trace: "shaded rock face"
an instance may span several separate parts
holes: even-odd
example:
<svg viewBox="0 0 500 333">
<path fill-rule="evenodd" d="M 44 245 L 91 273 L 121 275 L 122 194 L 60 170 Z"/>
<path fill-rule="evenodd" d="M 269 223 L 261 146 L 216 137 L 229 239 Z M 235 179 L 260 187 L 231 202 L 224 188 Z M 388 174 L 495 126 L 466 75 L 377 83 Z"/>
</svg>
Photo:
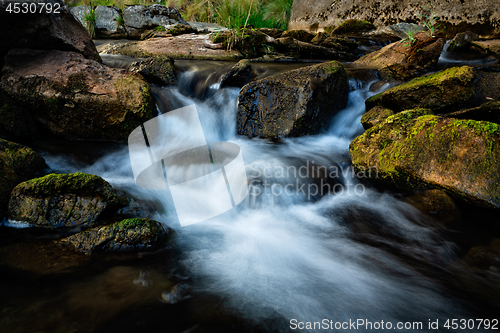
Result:
<svg viewBox="0 0 500 333">
<path fill-rule="evenodd" d="M 434 218 L 440 222 L 447 224 L 455 222 L 460 219 L 460 211 L 458 207 L 451 197 L 447 195 L 445 191 L 437 189 L 431 189 L 433 190 L 428 190 L 407 198 L 406 201 L 408 202 L 424 213 Z"/>
<path fill-rule="evenodd" d="M 250 61 L 247 59 L 245 59 L 240 61 L 221 77 L 220 82 L 220 88 L 227 87 L 242 87 L 256 77 L 257 75 L 252 69 Z"/>
<path fill-rule="evenodd" d="M 166 7 L 162 5 L 154 4 L 150 6 L 138 5 L 127 6 L 123 12 L 123 17 L 128 35 L 131 38 L 139 38 L 144 31 L 155 28 L 159 26 L 163 26 L 172 25 L 177 23 L 188 24 L 182 18 L 177 9 L 170 7 Z"/>
<path fill-rule="evenodd" d="M 16 101 L 0 90 L 0 137 L 13 140 L 22 140 L 33 139 L 39 137 L 39 134 L 37 126 L 34 120 L 29 113 L 28 109 L 19 105 Z"/>
<path fill-rule="evenodd" d="M 57 50 L 77 52 L 89 59 L 100 61 L 99 55 L 87 31 L 74 17 L 61 0 L 49 0 L 44 3 L 51 3 L 52 7 L 61 6 L 59 14 L 54 13 L 48 14 L 44 11 L 40 13 L 13 14 L 6 11 L 7 5 L 12 2 L 4 2 L 0 3 L 0 31 L 4 32 L 2 35 L 2 41 L 0 44 L 0 69 L 4 63 L 3 59 L 9 50 L 16 48 L 25 48 L 45 50 Z M 39 1 L 29 0 L 26 2 L 37 4 Z"/>
<path fill-rule="evenodd" d="M 27 109 L 32 117 L 46 130 L 56 135 L 69 139 L 125 140 L 133 129 L 152 117 L 153 104 L 149 86 L 140 75 L 124 70 L 108 68 L 92 60 L 85 59 L 82 55 L 73 52 L 20 50 L 10 51 L 6 59 L 3 76 L 0 82 L 0 88 L 21 106 Z"/>
<path fill-rule="evenodd" d="M 15 186 L 21 182 L 42 175 L 47 166 L 44 159 L 31 149 L 27 147 L 8 141 L 0 139 L 0 222 L 5 216 L 7 211 L 7 207 L 10 195 Z"/>
<path fill-rule="evenodd" d="M 158 55 L 147 59 L 142 61 L 132 63 L 128 68 L 129 71 L 135 72 L 140 74 L 149 82 L 161 85 L 172 85 L 177 83 L 177 81 L 174 69 L 174 60 L 167 56 Z"/>
<path fill-rule="evenodd" d="M 432 109 L 434 113 L 443 113 L 452 110 L 457 110 L 473 97 L 475 91 L 474 86 L 475 72 L 472 67 L 464 66 L 451 68 L 438 73 L 416 78 L 411 81 L 392 88 L 382 93 L 373 96 L 366 100 L 365 104 L 368 110 L 378 105 L 397 112 L 418 107 Z"/>
<path fill-rule="evenodd" d="M 451 40 L 447 50 L 450 51 L 463 51 L 469 48 L 472 42 L 479 40 L 479 36 L 476 34 L 469 31 L 461 33 L 459 33 Z"/>
<path fill-rule="evenodd" d="M 156 248 L 164 244 L 166 240 L 173 235 L 173 231 L 154 220 L 133 218 L 124 220 L 113 224 L 99 227 L 84 231 L 61 240 L 60 243 L 69 245 L 73 247 L 78 251 L 88 254 L 98 251 L 118 252 L 140 250 L 148 250 Z"/>
<path fill-rule="evenodd" d="M 410 111 L 404 111 L 388 118 L 383 122 L 371 128 L 351 142 L 350 151 L 354 169 L 365 170 L 370 167 L 378 169 L 378 178 L 372 179 L 385 185 L 411 191 L 429 188 L 438 188 L 444 190 L 455 199 L 488 208 L 500 208 L 500 126 L 489 122 L 450 119 L 430 115 L 421 116 Z"/>
<path fill-rule="evenodd" d="M 406 37 L 406 33 L 411 30 L 417 33 L 425 30 L 424 27 L 417 24 L 411 23 L 402 22 L 396 24 L 380 27 L 380 28 L 365 34 L 367 36 L 377 37 L 390 38 L 396 38 L 403 39 Z"/>
<path fill-rule="evenodd" d="M 8 209 L 8 217 L 12 220 L 24 222 L 34 226 L 53 228 L 81 226 L 87 227 L 96 225 L 103 214 L 119 209 L 119 199 L 108 183 L 98 176 L 81 173 L 74 174 L 52 174 L 39 178 L 32 179 L 16 186 L 12 192 Z"/>
<path fill-rule="evenodd" d="M 302 68 L 279 74 L 260 80 L 252 82 L 244 86 L 240 92 L 238 99 L 237 130 L 239 134 L 251 137 L 261 137 L 275 139 L 287 136 L 296 136 L 316 134 L 323 128 L 336 113 L 345 107 L 349 88 L 347 75 L 343 66 L 336 62 L 330 62 Z"/>
<path fill-rule="evenodd" d="M 352 19 L 348 19 L 343 22 L 331 32 L 334 34 L 355 34 L 367 31 L 374 30 L 375 26 L 370 22 L 365 20 Z"/>
<path fill-rule="evenodd" d="M 387 118 L 395 114 L 392 110 L 379 106 L 375 106 L 364 114 L 361 119 L 361 123 L 364 129 L 366 130 L 382 122 Z"/>
<path fill-rule="evenodd" d="M 422 15 L 428 14 L 424 7 L 429 5 L 429 0 L 405 0 L 401 1 L 391 0 L 387 1 L 377 0 L 339 0 L 335 1 L 327 0 L 295 0 L 293 3 L 288 28 L 295 29 L 315 30 L 335 25 L 339 21 L 350 19 L 368 20 L 378 27 L 391 25 L 400 22 L 411 22 L 422 23 Z M 440 21 L 446 22 L 447 30 L 458 32 L 469 30 L 485 35 L 494 35 L 499 33 L 500 23 L 500 3 L 496 0 L 478 0 L 473 3 L 467 0 L 451 0 L 447 1 L 434 1 L 434 7 L 439 16 Z"/>
<path fill-rule="evenodd" d="M 451 118 L 462 119 L 470 119 L 480 121 L 486 121 L 498 124 L 500 124 L 500 102 L 490 102 L 482 105 L 478 107 L 467 109 L 462 110 L 450 113 L 443 115 L 443 116 Z"/>
<path fill-rule="evenodd" d="M 400 42 L 390 44 L 375 52 L 368 54 L 354 62 L 354 64 L 365 67 L 379 69 L 384 79 L 392 80 L 406 80 L 418 76 L 431 69 L 437 64 L 440 55 L 446 42 L 444 38 L 433 38 L 422 32 L 415 36 L 417 41 L 414 45 L 410 46 Z"/>
</svg>

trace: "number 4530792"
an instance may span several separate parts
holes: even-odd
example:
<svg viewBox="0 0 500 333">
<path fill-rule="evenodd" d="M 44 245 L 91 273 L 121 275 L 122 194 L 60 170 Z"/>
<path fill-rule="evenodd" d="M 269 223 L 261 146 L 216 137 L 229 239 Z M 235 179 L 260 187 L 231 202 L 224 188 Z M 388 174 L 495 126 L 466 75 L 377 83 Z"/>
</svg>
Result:
<svg viewBox="0 0 500 333">
<path fill-rule="evenodd" d="M 61 5 L 58 3 L 53 4 L 51 3 L 45 3 L 41 2 L 37 3 L 26 3 L 28 2 L 20 3 L 10 2 L 6 8 L 6 12 L 16 14 L 21 13 L 25 14 L 30 13 L 32 14 L 37 13 L 46 13 L 48 14 L 53 13 L 58 14 L 60 13 Z"/>
</svg>

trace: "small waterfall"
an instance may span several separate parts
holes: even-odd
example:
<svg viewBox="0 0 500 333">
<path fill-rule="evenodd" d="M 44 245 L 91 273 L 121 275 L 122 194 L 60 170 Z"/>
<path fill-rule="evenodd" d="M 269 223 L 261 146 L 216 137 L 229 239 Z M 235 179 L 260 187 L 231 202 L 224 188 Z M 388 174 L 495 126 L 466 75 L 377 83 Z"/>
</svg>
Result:
<svg viewBox="0 0 500 333">
<path fill-rule="evenodd" d="M 177 230 L 176 246 L 182 254 L 181 262 L 186 272 L 192 277 L 193 290 L 220 296 L 225 304 L 242 315 L 258 322 L 265 322 L 272 331 L 289 331 L 289 320 L 308 321 L 332 320 L 340 322 L 360 319 L 373 322 L 423 322 L 422 331 L 435 331 L 428 328 L 428 319 L 467 318 L 459 300 L 447 298 L 449 291 L 437 276 L 448 278 L 453 272 L 448 268 L 456 259 L 455 249 L 440 237 L 439 232 L 422 226 L 420 213 L 410 206 L 389 195 L 366 188 L 353 178 L 349 166 L 349 142 L 363 130 L 358 121 L 364 112 L 364 100 L 373 94 L 368 85 L 352 81 L 347 108 L 337 114 L 328 130 L 321 135 L 286 139 L 280 144 L 237 136 L 235 128 L 238 89 L 209 87 L 209 92 L 201 100 L 197 94 L 190 95 L 186 87 L 194 84 L 196 73 L 187 72 L 179 79 L 180 87 L 154 88 L 159 107 L 163 112 L 195 103 L 208 141 L 232 141 L 241 147 L 253 193 L 235 209 L 202 223 L 180 229 L 168 192 L 139 189 L 133 181 L 127 148 L 105 156 L 90 166 L 69 165 L 60 158 L 47 156 L 47 162 L 54 169 L 74 172 L 78 170 L 100 175 L 115 186 L 126 190 L 136 197 L 160 202 L 164 210 L 158 212 L 157 219 Z M 328 195 L 310 195 L 311 184 L 317 184 L 318 178 L 337 188 Z M 323 166 L 331 173 L 317 177 L 308 173 L 304 176 L 294 172 L 302 167 L 305 173 Z M 295 190 L 291 195 L 277 194 L 276 188 L 284 188 L 288 185 Z M 400 332 L 414 332 L 410 329 Z"/>
</svg>

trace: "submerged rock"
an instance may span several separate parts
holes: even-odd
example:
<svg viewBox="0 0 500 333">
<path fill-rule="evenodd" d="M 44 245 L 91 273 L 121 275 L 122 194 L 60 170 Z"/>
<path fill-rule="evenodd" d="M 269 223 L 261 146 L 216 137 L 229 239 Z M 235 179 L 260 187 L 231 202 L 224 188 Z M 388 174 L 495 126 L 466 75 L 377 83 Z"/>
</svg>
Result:
<svg viewBox="0 0 500 333">
<path fill-rule="evenodd" d="M 34 226 L 53 228 L 80 226 L 88 227 L 96 225 L 103 214 L 115 212 L 120 206 L 119 199 L 109 184 L 98 176 L 81 173 L 72 174 L 52 174 L 39 178 L 32 179 L 16 186 L 12 192 L 8 209 L 8 219 L 27 223 Z"/>
<path fill-rule="evenodd" d="M 418 107 L 432 109 L 434 113 L 442 113 L 451 110 L 457 109 L 464 105 L 475 94 L 474 85 L 475 72 L 472 67 L 465 66 L 450 68 L 441 72 L 413 79 L 413 80 L 390 89 L 382 93 L 370 97 L 366 102 L 367 109 L 377 106 L 381 106 L 397 112 Z"/>
<path fill-rule="evenodd" d="M 432 38 L 422 31 L 415 36 L 416 40 L 415 44 L 409 45 L 399 42 L 392 43 L 355 61 L 354 64 L 361 66 L 378 69 L 385 79 L 398 80 L 406 80 L 418 76 L 431 69 L 437 64 L 440 55 L 446 42 L 444 38 Z"/>
<path fill-rule="evenodd" d="M 45 129 L 56 135 L 69 139 L 120 140 L 125 140 L 133 129 L 151 118 L 154 106 L 148 83 L 138 74 L 123 70 L 106 67 L 92 60 L 86 59 L 80 54 L 72 52 L 52 51 L 12 50 L 7 57 L 3 75 L 0 81 L 0 88 L 14 100 L 19 107 L 25 108 L 33 118 Z"/>
<path fill-rule="evenodd" d="M 257 76 L 255 72 L 252 69 L 250 61 L 247 59 L 245 59 L 240 61 L 221 77 L 220 82 L 220 88 L 227 87 L 242 87 L 253 79 Z"/>
<path fill-rule="evenodd" d="M 316 134 L 325 126 L 336 113 L 345 107 L 349 88 L 347 74 L 343 66 L 336 62 L 328 62 L 299 69 L 279 74 L 260 80 L 252 82 L 244 86 L 240 92 L 238 99 L 237 130 L 239 134 L 254 137 L 258 136 L 266 138 L 277 139 L 287 136 L 298 136 Z"/>
<path fill-rule="evenodd" d="M 167 56 L 157 55 L 158 56 L 151 57 L 145 60 L 132 63 L 128 68 L 128 70 L 141 74 L 147 80 L 156 84 L 163 85 L 173 85 L 177 83 L 177 80 L 174 69 L 174 63 L 173 59 Z"/>
<path fill-rule="evenodd" d="M 144 218 L 141 219 L 135 218 L 123 220 L 115 223 L 90 229 L 68 237 L 61 240 L 60 243 L 69 245 L 73 247 L 78 251 L 88 254 L 98 251 L 118 252 L 140 250 L 149 250 L 157 248 L 163 244 L 174 232 L 170 229 L 165 227 L 160 223 L 156 221 Z"/>
<path fill-rule="evenodd" d="M 355 169 L 366 170 L 370 168 L 377 168 L 379 172 L 375 181 L 404 190 L 416 190 L 430 188 L 439 188 L 444 190 L 455 199 L 488 208 L 500 208 L 500 129 L 500 125 L 482 121 L 449 119 L 430 115 L 420 116 L 409 111 L 404 111 L 388 118 L 383 122 L 371 128 L 351 142 L 350 147 L 351 158 Z"/>
<path fill-rule="evenodd" d="M 44 159 L 30 148 L 6 140 L 0 139 L 0 221 L 5 217 L 7 210 L 8 202 L 12 191 L 17 184 L 28 179 L 42 175 L 47 166 Z"/>
<path fill-rule="evenodd" d="M 14 3 L 5 1 L 0 3 L 0 30 L 2 33 L 2 41 L 0 44 L 0 69 L 4 63 L 4 57 L 9 50 L 16 48 L 25 48 L 51 50 L 49 49 L 78 52 L 89 59 L 100 61 L 99 55 L 87 31 L 74 17 L 61 0 L 46 0 L 45 4 L 51 4 L 53 8 L 59 7 L 58 13 L 42 11 L 37 10 L 36 13 L 16 14 L 6 11 L 8 5 Z M 38 5 L 39 1 L 32 0 L 28 0 L 23 2 L 25 3 Z"/>
</svg>

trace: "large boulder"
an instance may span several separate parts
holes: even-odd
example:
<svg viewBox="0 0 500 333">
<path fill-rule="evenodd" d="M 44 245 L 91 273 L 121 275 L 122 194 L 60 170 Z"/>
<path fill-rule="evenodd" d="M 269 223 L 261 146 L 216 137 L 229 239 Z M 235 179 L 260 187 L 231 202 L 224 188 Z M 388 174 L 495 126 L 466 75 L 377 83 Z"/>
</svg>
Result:
<svg viewBox="0 0 500 333">
<path fill-rule="evenodd" d="M 239 134 L 254 137 L 258 136 L 266 138 L 277 139 L 287 136 L 296 136 L 316 134 L 324 127 L 335 114 L 346 106 L 349 88 L 347 74 L 343 66 L 336 62 L 328 62 L 278 74 L 264 79 L 252 82 L 244 86 L 240 92 L 238 100 L 237 130 Z"/>
<path fill-rule="evenodd" d="M 141 218 L 128 219 L 109 225 L 93 228 L 65 238 L 60 241 L 61 244 L 68 244 L 78 251 L 88 254 L 98 251 L 119 252 L 139 250 L 150 250 L 158 247 L 165 243 L 174 232 L 157 221 Z"/>
<path fill-rule="evenodd" d="M 26 48 L 44 50 L 53 50 L 71 51 L 80 53 L 85 57 L 93 60 L 100 61 L 99 55 L 87 31 L 74 17 L 61 0 L 48 0 L 43 3 L 52 4 L 53 9 L 59 7 L 57 14 L 54 9 L 50 14 L 44 10 L 37 10 L 36 13 L 9 13 L 6 8 L 14 2 L 8 1 L 4 1 L 0 3 L 0 31 L 2 31 L 2 41 L 0 44 L 0 69 L 4 63 L 4 57 L 9 50 L 16 48 Z M 39 1 L 33 0 L 23 1 L 29 4 L 33 3 L 38 5 Z"/>
<path fill-rule="evenodd" d="M 396 42 L 388 45 L 379 50 L 366 55 L 353 63 L 356 65 L 380 70 L 383 77 L 390 80 L 406 80 L 421 75 L 425 72 L 433 68 L 437 63 L 446 41 L 444 38 L 430 37 L 425 32 L 421 32 L 415 35 L 416 42 L 411 46 L 404 42 Z"/>
<path fill-rule="evenodd" d="M 350 143 L 350 152 L 354 168 L 358 171 L 377 170 L 378 172 L 364 172 L 364 175 L 387 186 L 395 187 L 401 190 L 413 191 L 431 188 L 443 189 L 455 199 L 488 208 L 500 208 L 500 129 L 500 125 L 481 121 L 452 119 L 429 115 L 420 116 L 411 110 L 399 113 L 388 118 L 384 122 L 374 126 Z"/>
<path fill-rule="evenodd" d="M 443 113 L 457 110 L 473 97 L 475 92 L 474 86 L 475 72 L 472 67 L 464 66 L 458 67 L 450 68 L 438 73 L 416 78 L 411 81 L 392 88 L 371 97 L 365 101 L 367 109 L 379 106 L 398 112 L 419 107 L 432 109 L 436 113 Z"/>
<path fill-rule="evenodd" d="M 7 211 L 7 207 L 10 195 L 15 186 L 21 182 L 42 175 L 47 166 L 43 158 L 31 149 L 27 147 L 8 141 L 0 139 L 0 222 L 5 216 Z"/>
<path fill-rule="evenodd" d="M 149 85 L 140 75 L 125 70 L 108 68 L 95 61 L 84 58 L 81 54 L 73 52 L 22 50 L 13 50 L 7 56 L 3 75 L 0 81 L 0 88 L 20 106 L 27 109 L 32 117 L 45 129 L 56 135 L 69 139 L 125 140 L 133 129 L 152 117 L 153 103 Z"/>
<path fill-rule="evenodd" d="M 127 33 L 124 25 L 123 18 L 121 12 L 118 7 L 110 6 L 97 6 L 95 9 L 96 20 L 95 25 L 95 32 L 97 37 L 102 38 L 123 38 L 127 36 Z"/>
<path fill-rule="evenodd" d="M 33 226 L 53 228 L 81 226 L 87 227 L 96 225 L 104 214 L 113 212 L 120 208 L 120 200 L 109 184 L 99 176 L 81 173 L 72 174 L 50 174 L 41 178 L 37 178 L 21 183 L 14 188 L 11 195 L 8 208 L 8 219 L 27 223 Z"/>
<path fill-rule="evenodd" d="M 421 16 L 430 14 L 426 8 L 429 4 L 429 0 L 404 0 L 400 1 L 362 0 L 294 0 L 288 25 L 288 29 L 299 29 L 314 30 L 336 25 L 340 21 L 351 19 L 366 20 L 378 27 L 390 25 L 401 22 L 413 22 L 422 24 L 426 19 Z M 434 1 L 434 9 L 439 16 L 439 20 L 444 23 L 448 31 L 455 33 L 469 29 L 484 36 L 492 36 L 500 33 L 500 2 L 496 0 L 478 0 L 474 2 L 461 0 L 448 0 L 446 1 Z"/>
<path fill-rule="evenodd" d="M 176 8 L 163 6 L 164 5 L 154 4 L 150 6 L 140 5 L 135 5 L 127 6 L 123 12 L 123 17 L 126 29 L 130 38 L 140 38 L 142 33 L 149 29 L 153 29 L 159 26 L 166 26 L 176 24 L 178 23 L 187 24 L 187 22 L 183 20 L 179 12 Z"/>
</svg>

